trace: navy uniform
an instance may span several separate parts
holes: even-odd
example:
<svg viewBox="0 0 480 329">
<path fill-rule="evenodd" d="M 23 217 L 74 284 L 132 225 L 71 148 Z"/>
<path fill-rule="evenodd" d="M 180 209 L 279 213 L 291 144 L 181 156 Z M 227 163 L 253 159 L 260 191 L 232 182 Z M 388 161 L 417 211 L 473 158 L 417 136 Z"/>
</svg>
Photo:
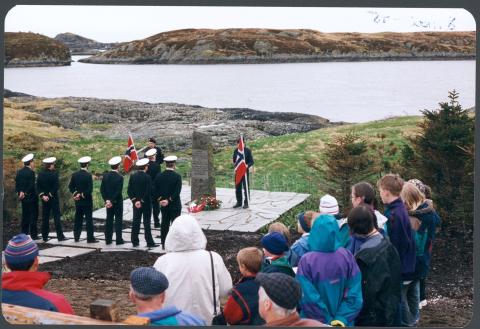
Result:
<svg viewBox="0 0 480 329">
<path fill-rule="evenodd" d="M 146 172 L 151 178 L 152 182 L 154 182 L 155 178 L 161 171 L 160 165 L 156 161 L 156 156 L 158 153 L 156 148 L 151 148 L 144 154 L 149 158 L 148 168 Z M 154 227 L 156 228 L 160 227 L 160 222 L 159 217 L 160 211 L 160 207 L 152 193 L 152 208 L 154 223 Z M 153 188 L 152 191 L 153 193 Z"/>
<path fill-rule="evenodd" d="M 38 239 L 37 223 L 38 215 L 38 197 L 36 193 L 34 165 L 33 161 L 34 155 L 32 154 L 27 154 L 22 160 L 25 166 L 16 173 L 15 183 L 16 192 L 21 201 L 22 207 L 21 232 L 27 235 L 30 235 L 33 240 Z"/>
<path fill-rule="evenodd" d="M 114 218 L 115 220 L 116 245 L 120 245 L 125 243 L 122 237 L 123 207 L 123 199 L 122 194 L 124 179 L 122 175 L 118 171 L 118 166 L 121 161 L 121 157 L 117 156 L 109 160 L 109 163 L 112 168 L 111 172 L 104 173 L 100 188 L 102 198 L 104 199 L 107 213 L 105 229 L 105 239 L 107 245 L 112 243 L 113 230 Z"/>
<path fill-rule="evenodd" d="M 94 238 L 94 229 L 92 216 L 93 208 L 93 200 L 92 196 L 93 188 L 93 182 L 92 175 L 87 170 L 88 163 L 91 161 L 91 157 L 87 157 L 83 157 L 78 160 L 82 167 L 77 172 L 73 173 L 68 187 L 75 201 L 74 235 L 75 242 L 79 241 L 82 230 L 83 220 L 85 217 L 87 236 L 87 243 L 99 242 Z"/>
<path fill-rule="evenodd" d="M 161 200 L 168 200 L 168 204 L 165 206 L 161 206 L 162 219 L 161 224 L 161 243 L 164 248 L 166 238 L 171 224 L 181 213 L 181 203 L 180 196 L 182 185 L 182 180 L 180 175 L 174 171 L 175 167 L 169 167 L 171 164 L 176 162 L 177 158 L 176 156 L 169 156 L 164 159 L 167 164 L 166 170 L 159 174 L 154 181 L 154 189 L 155 199 L 161 204 Z"/>
<path fill-rule="evenodd" d="M 58 172 L 54 170 L 54 163 L 57 158 L 52 157 L 42 160 L 46 168 L 40 172 L 37 179 L 37 191 L 42 202 L 42 226 L 41 228 L 43 241 L 48 241 L 49 229 L 49 223 L 50 213 L 53 213 L 54 222 L 58 240 L 60 241 L 67 240 L 63 234 L 63 230 L 61 225 L 59 199 L 58 193 L 59 183 L 59 177 Z"/>
<path fill-rule="evenodd" d="M 247 179 L 246 183 L 244 176 L 240 183 L 235 186 L 236 194 L 236 200 L 237 202 L 234 208 L 242 207 L 242 186 L 243 186 L 245 202 L 243 208 L 248 208 L 248 202 L 250 194 L 249 170 L 254 164 L 253 157 L 250 149 L 244 146 L 245 163 L 246 161 L 247 169 L 246 173 Z M 235 164 L 238 156 L 242 156 L 236 147 L 233 153 L 233 163 Z M 247 192 L 247 181 L 249 187 Z M 248 198 L 246 197 L 248 192 Z"/>
<path fill-rule="evenodd" d="M 153 149 L 157 150 L 156 151 L 156 157 L 155 162 L 159 165 L 161 165 L 164 161 L 164 156 L 160 147 L 156 146 L 156 140 L 152 137 L 148 139 L 149 144 L 145 149 L 145 157 L 148 157 L 146 153 L 150 150 Z"/>
<path fill-rule="evenodd" d="M 139 240 L 138 236 L 140 231 L 140 224 L 143 214 L 143 220 L 145 239 L 147 243 L 147 247 L 156 247 L 151 232 L 151 209 L 152 187 L 152 182 L 150 176 L 146 173 L 144 168 L 148 165 L 149 160 L 144 158 L 136 162 L 136 166 L 139 168 L 130 178 L 127 191 L 128 195 L 132 202 L 133 210 L 133 219 L 131 237 L 131 241 L 134 247 L 139 246 Z M 135 207 L 137 202 L 140 202 L 140 208 Z"/>
</svg>

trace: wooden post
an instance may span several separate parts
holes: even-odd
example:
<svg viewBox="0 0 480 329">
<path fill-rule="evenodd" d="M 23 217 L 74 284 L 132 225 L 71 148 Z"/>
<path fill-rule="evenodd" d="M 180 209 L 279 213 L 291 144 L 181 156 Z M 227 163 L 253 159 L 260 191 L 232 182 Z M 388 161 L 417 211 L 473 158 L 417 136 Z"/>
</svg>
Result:
<svg viewBox="0 0 480 329">
<path fill-rule="evenodd" d="M 118 322 L 120 317 L 119 318 L 119 314 L 117 304 L 115 301 L 103 299 L 98 299 L 90 304 L 90 316 L 91 318 L 105 321 Z"/>
</svg>

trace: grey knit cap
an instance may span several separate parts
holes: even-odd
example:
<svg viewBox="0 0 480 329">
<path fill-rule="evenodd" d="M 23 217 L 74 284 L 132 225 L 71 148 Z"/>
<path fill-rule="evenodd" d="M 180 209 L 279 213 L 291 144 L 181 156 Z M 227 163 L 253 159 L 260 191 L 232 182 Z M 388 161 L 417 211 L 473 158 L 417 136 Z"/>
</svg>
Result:
<svg viewBox="0 0 480 329">
<path fill-rule="evenodd" d="M 164 274 L 158 271 L 152 267 L 140 267 L 135 269 L 131 272 L 130 279 L 131 285 L 134 291 L 144 295 L 151 296 L 158 295 L 164 292 L 168 288 L 169 284 L 168 280 Z"/>
<path fill-rule="evenodd" d="M 298 281 L 289 275 L 281 273 L 258 273 L 255 280 L 257 282 L 263 287 L 267 295 L 274 303 L 283 308 L 288 309 L 294 309 L 299 302 L 302 296 L 302 289 Z"/>
</svg>

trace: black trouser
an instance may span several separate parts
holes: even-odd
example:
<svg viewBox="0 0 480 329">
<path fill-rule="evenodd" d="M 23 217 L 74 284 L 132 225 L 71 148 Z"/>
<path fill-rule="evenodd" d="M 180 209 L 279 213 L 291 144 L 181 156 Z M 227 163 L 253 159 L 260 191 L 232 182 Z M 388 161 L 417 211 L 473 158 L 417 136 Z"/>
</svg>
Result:
<svg viewBox="0 0 480 329">
<path fill-rule="evenodd" d="M 243 187 L 245 201 L 245 204 L 248 204 L 249 197 L 247 199 L 247 181 L 248 183 L 248 196 L 251 196 L 250 195 L 250 185 L 248 169 L 247 170 L 247 180 L 246 182 L 245 177 L 243 177 L 240 183 L 236 185 L 235 189 L 236 191 L 236 196 L 237 204 L 242 204 L 242 185 Z"/>
<path fill-rule="evenodd" d="M 425 283 L 426 279 L 425 278 L 421 278 L 423 279 L 420 279 L 420 301 L 426 300 L 425 287 Z"/>
<path fill-rule="evenodd" d="M 30 200 L 21 200 L 22 206 L 21 232 L 27 235 L 30 235 L 32 239 L 36 239 L 38 234 L 37 226 L 38 212 L 38 199 L 34 199 Z"/>
<path fill-rule="evenodd" d="M 160 208 L 159 204 L 157 200 L 153 199 L 152 202 L 152 210 L 153 214 L 154 224 L 158 226 L 160 223 L 159 215 L 160 213 Z"/>
<path fill-rule="evenodd" d="M 143 214 L 144 237 L 148 247 L 154 245 L 154 241 L 151 232 L 151 201 L 146 202 L 142 202 L 142 207 L 137 209 L 133 203 L 133 218 L 131 236 L 131 241 L 133 245 L 138 245 L 139 241 L 140 225 Z"/>
<path fill-rule="evenodd" d="M 123 241 L 122 234 L 123 209 L 123 201 L 115 202 L 112 207 L 106 209 L 107 215 L 106 219 L 105 232 L 105 239 L 108 244 L 112 242 L 113 231 L 114 221 L 115 223 L 116 242 L 118 243 Z"/>
<path fill-rule="evenodd" d="M 169 231 L 169 228 L 171 224 L 175 219 L 181 215 L 181 207 L 172 207 L 168 206 L 166 207 L 161 207 L 162 218 L 161 225 L 161 240 L 162 246 L 165 246 L 165 241 Z"/>
<path fill-rule="evenodd" d="M 94 235 L 94 229 L 92 216 L 93 208 L 93 204 L 87 205 L 76 205 L 76 208 L 74 220 L 74 237 L 75 241 L 79 240 L 82 230 L 83 224 L 83 220 L 85 217 L 87 237 L 87 242 L 95 240 Z"/>
<path fill-rule="evenodd" d="M 49 233 L 49 223 L 50 213 L 53 213 L 54 222 L 57 235 L 57 239 L 60 238 L 64 238 L 60 217 L 60 211 L 59 202 L 58 198 L 50 198 L 48 202 L 42 202 L 43 207 L 42 208 L 42 236 L 43 240 L 47 240 Z"/>
</svg>

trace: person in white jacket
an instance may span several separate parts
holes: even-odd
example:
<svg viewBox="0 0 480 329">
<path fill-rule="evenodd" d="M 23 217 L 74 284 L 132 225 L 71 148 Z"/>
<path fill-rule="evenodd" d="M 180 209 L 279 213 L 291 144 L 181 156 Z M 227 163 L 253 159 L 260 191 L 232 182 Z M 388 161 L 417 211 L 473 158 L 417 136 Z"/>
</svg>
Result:
<svg viewBox="0 0 480 329">
<path fill-rule="evenodd" d="M 165 306 L 174 305 L 180 309 L 203 318 L 207 324 L 211 324 L 214 313 L 213 286 L 212 281 L 212 270 L 210 252 L 213 260 L 215 284 L 216 312 L 220 314 L 220 298 L 227 296 L 232 287 L 232 279 L 221 256 L 215 252 L 205 251 L 207 240 L 196 219 L 190 215 L 180 215 L 173 223 L 166 238 L 165 245 L 166 254 L 158 258 L 154 265 L 157 270 L 165 274 L 169 282 L 169 287 L 166 292 Z"/>
</svg>

